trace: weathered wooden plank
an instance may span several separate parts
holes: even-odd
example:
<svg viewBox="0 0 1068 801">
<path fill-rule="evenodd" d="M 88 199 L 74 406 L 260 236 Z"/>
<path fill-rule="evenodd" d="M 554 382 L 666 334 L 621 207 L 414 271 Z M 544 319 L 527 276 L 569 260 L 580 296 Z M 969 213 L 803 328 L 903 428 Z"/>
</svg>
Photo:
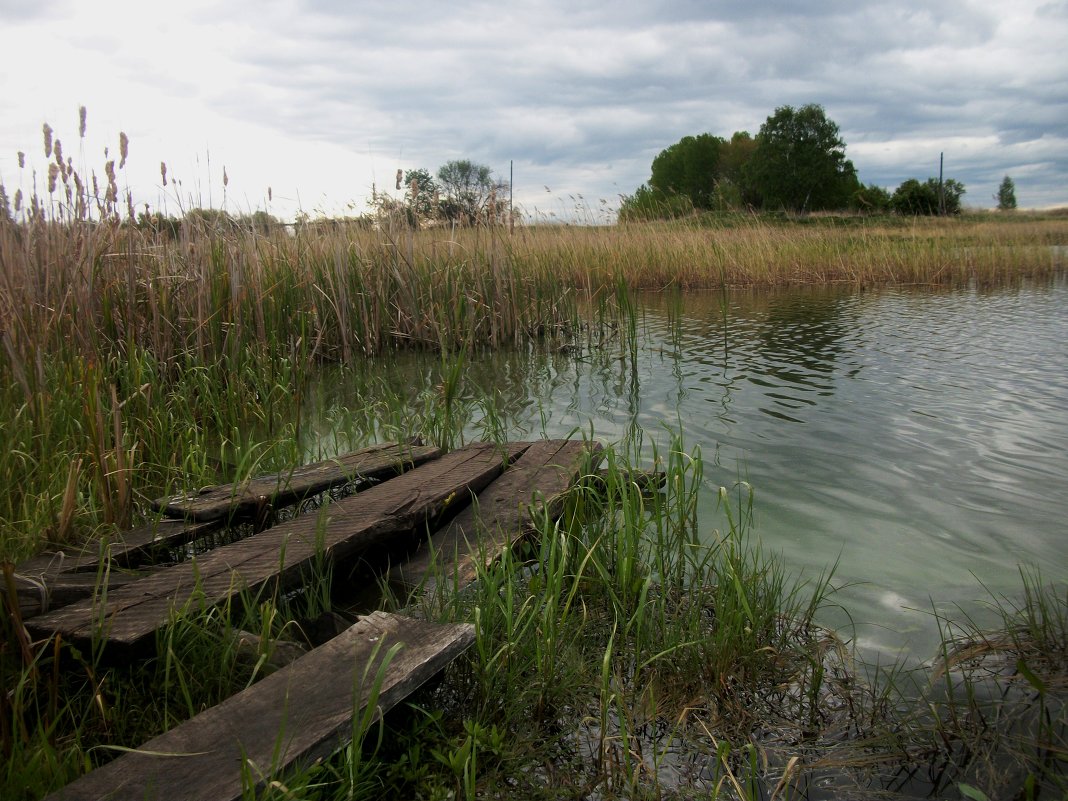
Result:
<svg viewBox="0 0 1068 801">
<path fill-rule="evenodd" d="M 38 637 L 60 632 L 69 640 L 86 641 L 96 633 L 112 643 L 129 646 L 137 644 L 165 625 L 173 612 L 191 605 L 212 606 L 245 589 L 254 592 L 274 582 L 290 584 L 318 563 L 328 564 L 384 543 L 398 534 L 407 535 L 449 509 L 463 506 L 502 472 L 505 461 L 515 460 L 530 443 L 514 443 L 503 453 L 491 444 L 479 444 L 460 449 L 356 495 L 325 506 L 318 514 L 304 515 L 242 541 L 221 547 L 108 594 L 103 609 L 97 599 L 89 599 L 29 620 L 26 625 Z"/>
<path fill-rule="evenodd" d="M 474 639 L 474 628 L 469 624 L 440 625 L 375 611 L 332 640 L 247 689 L 79 779 L 47 797 L 53 801 L 149 800 L 181 798 L 187 801 L 224 801 L 243 797 L 242 773 L 255 777 L 261 785 L 289 768 L 330 756 L 346 744 L 352 736 L 352 718 L 374 703 L 375 720 L 457 657 Z M 376 696 L 375 679 L 382 664 L 397 643 L 401 645 L 389 661 Z"/>
<path fill-rule="evenodd" d="M 248 480 L 240 483 L 207 489 L 197 494 L 158 499 L 151 504 L 154 509 L 172 517 L 198 521 L 220 520 L 258 516 L 267 508 L 276 508 L 297 503 L 305 498 L 358 479 L 374 479 L 389 476 L 437 457 L 441 451 L 434 447 L 392 443 L 385 443 L 281 473 Z"/>
<path fill-rule="evenodd" d="M 41 577 L 27 576 L 16 572 L 13 576 L 21 619 L 26 620 L 47 612 L 91 597 L 94 593 L 109 592 L 143 578 L 143 574 L 116 570 L 110 570 L 100 574 L 84 572 L 63 572 Z"/>
<path fill-rule="evenodd" d="M 109 591 L 138 579 L 144 575 L 115 569 L 117 565 L 130 566 L 144 563 L 153 550 L 175 547 L 205 534 L 218 527 L 218 523 L 188 523 L 181 521 L 166 520 L 149 523 L 135 529 L 117 532 L 104 539 L 58 551 L 43 553 L 15 566 L 13 576 L 22 617 L 26 619 L 89 597 L 105 588 Z"/>
<path fill-rule="evenodd" d="M 111 536 L 98 558 L 108 558 L 115 563 L 128 566 L 135 566 L 152 561 L 155 554 L 187 544 L 220 528 L 220 521 L 196 522 L 189 522 L 182 520 L 158 520 L 128 531 L 120 531 Z"/>
<path fill-rule="evenodd" d="M 459 514 L 448 527 L 436 533 L 422 543 L 414 554 L 391 570 L 390 581 L 406 594 L 421 588 L 429 598 L 444 584 L 460 587 L 475 581 L 480 559 L 490 563 L 500 558 L 504 551 L 514 546 L 529 532 L 533 513 L 543 512 L 554 518 L 560 513 L 560 497 L 578 478 L 590 454 L 601 450 L 601 445 L 563 440 L 546 440 L 535 443 L 479 496 L 476 502 Z"/>
<path fill-rule="evenodd" d="M 39 578 L 45 578 L 61 573 L 96 571 L 107 562 L 128 566 L 145 563 L 153 551 L 162 551 L 182 545 L 207 534 L 219 528 L 219 522 L 193 523 L 177 520 L 160 520 L 150 522 L 133 529 L 118 531 L 80 547 L 76 546 L 59 551 L 46 552 L 18 564 L 15 569 L 19 574 Z"/>
</svg>

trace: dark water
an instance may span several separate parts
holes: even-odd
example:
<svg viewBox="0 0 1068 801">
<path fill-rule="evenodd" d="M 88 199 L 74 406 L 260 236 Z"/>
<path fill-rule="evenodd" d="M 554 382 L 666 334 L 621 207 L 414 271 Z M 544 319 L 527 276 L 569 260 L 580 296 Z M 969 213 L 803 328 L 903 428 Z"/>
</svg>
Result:
<svg viewBox="0 0 1068 801">
<path fill-rule="evenodd" d="M 718 487 L 747 481 L 754 494 L 754 537 L 783 556 L 791 571 L 814 577 L 837 561 L 838 601 L 846 611 L 827 609 L 824 620 L 855 640 L 864 656 L 922 660 L 933 657 L 938 635 L 932 610 L 957 614 L 957 607 L 981 623 L 994 620 L 984 603 L 994 595 L 1017 596 L 1021 587 L 1018 565 L 1038 566 L 1048 582 L 1068 579 L 1068 280 L 1064 275 L 1048 281 L 992 290 L 804 290 L 644 296 L 634 351 L 619 344 L 567 354 L 515 354 L 469 357 L 463 381 L 495 396 L 497 418 L 472 420 L 468 435 L 496 425 L 515 436 L 564 435 L 578 427 L 606 443 L 642 431 L 645 449 L 667 446 L 670 430 L 682 431 L 687 448 L 699 446 L 706 461 L 701 523 L 710 531 L 724 523 L 716 502 Z M 442 380 L 431 360 L 414 357 L 382 367 L 389 382 L 413 392 Z M 345 406 L 344 381 L 327 394 Z M 320 421 L 318 437 L 331 428 Z"/>
</svg>

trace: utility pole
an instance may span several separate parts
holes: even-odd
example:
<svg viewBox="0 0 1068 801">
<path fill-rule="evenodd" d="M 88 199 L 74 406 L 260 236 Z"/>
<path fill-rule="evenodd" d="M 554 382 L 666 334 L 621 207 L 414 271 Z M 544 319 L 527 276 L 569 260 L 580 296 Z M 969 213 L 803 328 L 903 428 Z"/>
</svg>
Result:
<svg viewBox="0 0 1068 801">
<path fill-rule="evenodd" d="M 945 216 L 946 212 L 944 195 L 943 176 L 944 156 L 944 152 L 940 152 L 939 190 L 939 212 L 940 216 Z"/>
</svg>

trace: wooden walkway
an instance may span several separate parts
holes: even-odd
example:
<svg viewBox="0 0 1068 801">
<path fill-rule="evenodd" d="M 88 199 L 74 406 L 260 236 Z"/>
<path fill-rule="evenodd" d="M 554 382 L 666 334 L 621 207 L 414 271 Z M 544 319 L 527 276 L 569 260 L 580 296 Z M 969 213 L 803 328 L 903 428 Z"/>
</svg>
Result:
<svg viewBox="0 0 1068 801">
<path fill-rule="evenodd" d="M 420 446 L 381 446 L 280 475 L 156 503 L 164 513 L 184 518 L 127 535 L 104 549 L 60 558 L 46 557 L 18 566 L 19 575 L 52 582 L 51 605 L 58 606 L 58 586 L 80 576 L 83 598 L 25 620 L 32 635 L 41 638 L 57 635 L 77 643 L 104 642 L 106 654 L 148 650 L 176 612 L 220 604 L 238 593 L 254 593 L 295 585 L 331 565 L 343 565 L 384 551 L 403 556 L 389 571 L 388 580 L 408 599 L 422 591 L 435 600 L 444 587 L 461 588 L 475 580 L 479 565 L 493 561 L 531 532 L 535 517 L 559 515 L 562 495 L 588 470 L 600 446 L 563 440 L 473 445 L 445 454 Z M 239 798 L 247 778 L 272 777 L 295 765 L 334 753 L 352 734 L 352 718 L 370 703 L 379 715 L 456 657 L 475 637 L 471 626 L 443 626 L 377 611 L 256 685 L 50 795 L 50 799 L 169 798 L 176 786 L 187 799 Z M 143 574 L 121 572 L 120 567 L 140 565 L 153 546 L 186 542 L 213 527 L 262 516 L 263 511 L 354 480 L 363 490 L 239 541 Z M 386 654 L 392 655 L 377 697 L 372 698 L 365 676 L 374 676 Z M 102 575 L 123 577 L 103 591 L 87 580 Z"/>
<path fill-rule="evenodd" d="M 297 468 L 290 472 L 254 479 L 239 484 L 205 488 L 192 495 L 156 500 L 152 508 L 173 517 L 202 522 L 260 517 L 266 509 L 295 504 L 308 497 L 347 483 L 387 478 L 406 468 L 419 465 L 440 455 L 436 447 L 389 443 L 371 447 L 330 460 Z"/>
<path fill-rule="evenodd" d="M 173 612 L 216 605 L 241 592 L 271 591 L 276 585 L 293 586 L 320 566 L 347 559 L 427 526 L 452 506 L 463 507 L 503 471 L 505 460 L 519 455 L 528 444 L 512 444 L 504 456 L 495 446 L 484 444 L 456 450 L 407 473 L 322 508 L 318 514 L 303 515 L 254 536 L 212 551 L 108 592 L 104 598 L 90 598 L 30 619 L 27 626 L 38 637 L 58 633 L 80 644 L 101 637 L 110 645 L 137 646 L 170 621 Z"/>
</svg>

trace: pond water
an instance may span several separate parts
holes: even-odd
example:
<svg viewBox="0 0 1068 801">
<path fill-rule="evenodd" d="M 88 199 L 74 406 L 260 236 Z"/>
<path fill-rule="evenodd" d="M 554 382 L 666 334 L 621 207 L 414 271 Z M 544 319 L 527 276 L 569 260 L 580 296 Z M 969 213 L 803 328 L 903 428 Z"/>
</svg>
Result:
<svg viewBox="0 0 1068 801">
<path fill-rule="evenodd" d="M 486 427 L 505 428 L 512 437 L 567 435 L 577 427 L 608 443 L 642 430 L 643 448 L 667 447 L 670 430 L 681 431 L 687 448 L 701 447 L 707 488 L 700 509 L 702 527 L 710 532 L 724 523 L 716 492 L 744 480 L 753 489 L 753 535 L 764 547 L 781 554 L 792 573 L 814 578 L 836 562 L 837 609 L 825 609 L 823 622 L 836 627 L 868 659 L 922 661 L 934 656 L 938 639 L 933 609 L 987 623 L 995 619 L 983 603 L 995 595 L 1018 596 L 1021 586 L 1018 566 L 1038 566 L 1045 581 L 1068 582 L 1068 275 L 996 289 L 861 291 L 833 288 L 642 295 L 635 348 L 618 343 L 566 353 L 522 352 L 466 357 L 464 391 L 494 395 L 497 419 L 471 421 L 466 434 L 476 439 Z M 307 432 L 322 447 L 341 413 L 353 404 L 343 375 L 324 378 Z M 441 380 L 439 357 L 406 356 L 382 366 L 383 381 L 413 395 Z"/>
</svg>

